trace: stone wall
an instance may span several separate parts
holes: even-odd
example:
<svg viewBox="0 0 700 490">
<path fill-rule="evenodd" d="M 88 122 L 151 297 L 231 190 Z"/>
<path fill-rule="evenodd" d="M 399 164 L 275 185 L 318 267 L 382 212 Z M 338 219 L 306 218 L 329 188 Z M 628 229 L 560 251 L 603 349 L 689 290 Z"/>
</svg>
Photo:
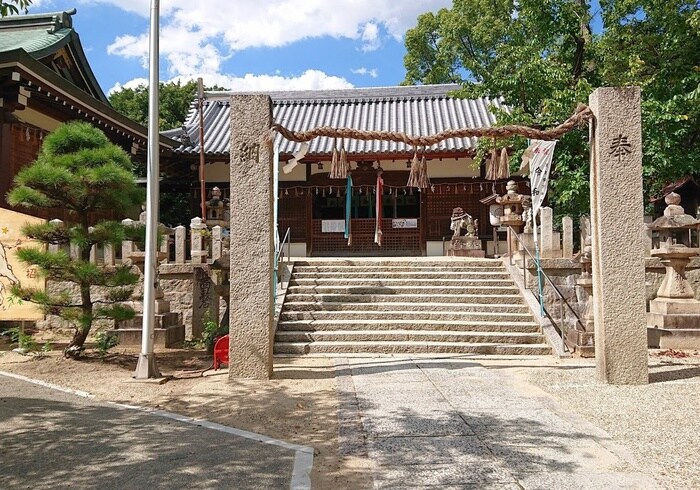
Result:
<svg viewBox="0 0 700 490">
<path fill-rule="evenodd" d="M 193 327 L 193 306 L 194 276 L 193 271 L 195 266 L 191 264 L 160 264 L 159 269 L 159 278 L 161 287 L 164 293 L 164 299 L 170 302 L 170 311 L 177 313 L 180 317 L 181 323 L 185 325 L 185 338 L 191 339 Z M 72 331 L 72 326 L 59 317 L 47 314 L 46 320 L 37 322 L 37 328 L 54 330 L 64 333 Z M 62 291 L 67 291 L 78 301 L 79 293 L 76 284 L 53 281 L 48 281 L 46 288 L 48 292 L 55 293 Z M 134 298 L 143 298 L 143 281 L 141 281 L 135 286 Z M 98 328 L 94 328 L 95 332 L 101 328 L 114 329 L 113 321 L 100 321 Z M 219 303 L 219 319 L 223 316 L 225 309 L 225 303 L 222 299 Z M 98 288 L 93 288 L 93 299 L 99 299 L 103 296 Z"/>
<path fill-rule="evenodd" d="M 554 258 L 541 260 L 542 268 L 579 317 L 583 314 L 585 307 L 585 295 L 582 288 L 575 284 L 581 274 L 580 264 L 576 259 Z M 650 300 L 654 299 L 665 274 L 665 269 L 657 257 L 647 257 L 645 261 L 646 295 L 647 307 Z M 558 322 L 561 317 L 558 296 L 543 277 L 545 304 L 548 312 Z M 688 280 L 694 288 L 696 299 L 700 300 L 700 257 L 692 259 L 686 270 Z M 538 289 L 536 268 L 533 261 L 529 259 L 526 263 L 527 270 L 526 283 L 529 289 L 537 296 Z M 568 308 L 564 307 L 565 315 L 569 327 L 573 326 L 575 320 L 569 312 Z M 522 260 L 515 264 L 522 274 Z M 619 272 L 624 275 L 624 270 Z"/>
</svg>

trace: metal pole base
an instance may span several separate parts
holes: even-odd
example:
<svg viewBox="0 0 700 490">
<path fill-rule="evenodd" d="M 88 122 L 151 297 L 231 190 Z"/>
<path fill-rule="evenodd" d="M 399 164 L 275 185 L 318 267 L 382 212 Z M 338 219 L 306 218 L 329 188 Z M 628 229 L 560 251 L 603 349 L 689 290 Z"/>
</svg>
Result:
<svg viewBox="0 0 700 490">
<path fill-rule="evenodd" d="M 133 376 L 136 379 L 143 379 L 162 378 L 161 374 L 157 366 L 155 355 L 154 353 L 146 354 L 141 353 L 139 356 L 137 366 Z"/>
</svg>

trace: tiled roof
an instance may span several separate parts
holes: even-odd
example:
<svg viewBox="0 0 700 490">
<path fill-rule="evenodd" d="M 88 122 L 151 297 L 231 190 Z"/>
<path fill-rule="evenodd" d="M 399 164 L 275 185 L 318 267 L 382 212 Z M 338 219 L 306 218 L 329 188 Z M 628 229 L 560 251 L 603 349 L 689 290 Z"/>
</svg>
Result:
<svg viewBox="0 0 700 490">
<path fill-rule="evenodd" d="M 71 15 L 75 14 L 75 10 L 46 14 L 11 16 L 0 19 L 0 52 L 10 51 L 21 48 L 36 58 L 40 58 L 57 50 L 69 42 L 73 30 Z"/>
<path fill-rule="evenodd" d="M 6 61 L 18 52 L 24 52 L 30 55 L 33 59 L 41 61 L 55 72 L 103 103 L 108 103 L 107 98 L 98 83 L 87 60 L 78 35 L 73 27 L 72 16 L 76 14 L 76 8 L 65 11 L 32 15 L 19 15 L 0 18 L 0 61 Z M 69 53 L 69 65 L 74 65 L 78 75 L 68 75 L 52 65 L 53 56 L 66 46 Z"/>
<path fill-rule="evenodd" d="M 268 92 L 273 102 L 273 117 L 275 122 L 295 131 L 304 131 L 320 126 L 328 126 L 370 130 L 400 131 L 412 136 L 431 135 L 448 129 L 490 127 L 496 122 L 490 108 L 495 107 L 506 109 L 500 100 L 484 98 L 473 100 L 454 98 L 448 94 L 459 89 L 458 85 L 430 85 L 291 92 Z M 229 155 L 230 137 L 230 98 L 234 92 L 207 92 L 204 110 L 205 152 L 211 156 Z M 345 147 L 349 154 L 366 155 L 382 155 L 411 154 L 415 149 L 399 142 L 345 140 Z M 194 101 L 183 129 L 168 130 L 163 134 L 184 142 L 175 152 L 199 154 L 199 118 L 196 104 Z M 477 138 L 454 138 L 432 146 L 428 150 L 457 154 L 473 150 L 477 143 Z M 330 156 L 333 149 L 332 138 L 318 137 L 311 142 L 308 156 Z M 300 144 L 287 141 L 278 135 L 276 141 L 282 154 L 293 154 Z"/>
</svg>

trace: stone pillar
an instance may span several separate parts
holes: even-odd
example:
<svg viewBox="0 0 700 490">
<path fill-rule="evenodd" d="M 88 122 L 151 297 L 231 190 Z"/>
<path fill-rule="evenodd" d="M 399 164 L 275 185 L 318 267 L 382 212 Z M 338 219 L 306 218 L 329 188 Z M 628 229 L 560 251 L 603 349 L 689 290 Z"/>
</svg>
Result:
<svg viewBox="0 0 700 490">
<path fill-rule="evenodd" d="M 159 250 L 161 254 L 164 258 L 160 263 L 169 263 L 169 238 L 172 230 L 161 225 L 160 228 L 163 234 L 161 238 L 161 242 L 160 245 Z"/>
<path fill-rule="evenodd" d="M 97 262 L 97 245 L 93 244 L 90 248 L 89 261 L 94 264 L 98 263 Z M 89 233 L 93 233 L 95 229 L 95 228 L 91 226 L 91 227 L 87 228 Z"/>
<path fill-rule="evenodd" d="M 186 227 L 180 225 L 175 228 L 175 264 L 184 264 L 186 257 Z"/>
<path fill-rule="evenodd" d="M 567 216 L 562 218 L 562 231 L 563 235 L 562 242 L 562 257 L 567 258 L 571 258 L 573 255 L 573 221 L 571 217 Z"/>
<path fill-rule="evenodd" d="M 121 255 L 122 264 L 132 264 L 131 255 L 135 250 L 134 241 L 126 240 L 122 242 L 122 257 Z M 121 221 L 123 226 L 134 226 L 134 221 L 128 218 Z"/>
<path fill-rule="evenodd" d="M 50 224 L 55 226 L 61 228 L 64 226 L 64 222 L 58 219 L 54 219 L 49 221 Z M 57 252 L 61 249 L 60 245 L 56 244 L 49 244 L 47 249 L 51 252 Z"/>
<path fill-rule="evenodd" d="M 648 384 L 648 363 L 646 325 L 645 281 L 642 174 L 642 155 L 640 91 L 638 87 L 596 89 L 588 100 L 595 117 L 595 125 L 592 133 L 590 186 L 591 192 L 592 261 L 595 328 L 595 350 L 597 373 L 600 380 L 613 384 Z"/>
<path fill-rule="evenodd" d="M 549 207 L 540 207 L 540 244 L 541 257 L 552 257 L 554 248 L 553 237 L 553 210 Z"/>
<path fill-rule="evenodd" d="M 204 244 L 204 234 L 208 232 L 207 226 L 200 217 L 196 217 L 191 220 L 190 228 L 191 238 L 191 256 L 192 264 L 202 264 L 206 262 L 208 254 Z"/>
<path fill-rule="evenodd" d="M 646 229 L 645 232 L 645 257 L 650 257 L 652 249 L 653 242 L 652 235 L 652 230 Z M 653 216 L 644 216 L 644 221 L 645 225 L 653 222 Z"/>
<path fill-rule="evenodd" d="M 231 379 L 240 377 L 262 379 L 270 379 L 273 369 L 273 298 L 272 271 L 274 258 L 273 195 L 273 153 L 272 140 L 268 138 L 272 120 L 272 106 L 270 97 L 265 95 L 238 95 L 231 98 L 231 149 L 230 180 L 231 184 L 230 257 L 230 352 L 229 375 Z"/>
<path fill-rule="evenodd" d="M 110 244 L 105 244 L 104 247 L 103 251 L 104 255 L 104 265 L 108 266 L 112 266 L 115 265 L 115 258 L 114 249 L 112 245 Z"/>
<path fill-rule="evenodd" d="M 217 225 L 212 228 L 212 241 L 211 239 L 212 246 L 212 253 L 211 257 L 212 261 L 219 260 L 222 256 L 222 250 L 223 234 L 222 227 Z"/>
<path fill-rule="evenodd" d="M 201 338 L 204 328 L 204 322 L 210 320 L 218 324 L 219 320 L 218 303 L 218 296 L 215 291 L 215 286 L 210 276 L 208 265 L 193 265 L 192 288 L 193 288 L 192 301 L 192 315 L 191 328 L 186 328 L 186 338 Z"/>
</svg>

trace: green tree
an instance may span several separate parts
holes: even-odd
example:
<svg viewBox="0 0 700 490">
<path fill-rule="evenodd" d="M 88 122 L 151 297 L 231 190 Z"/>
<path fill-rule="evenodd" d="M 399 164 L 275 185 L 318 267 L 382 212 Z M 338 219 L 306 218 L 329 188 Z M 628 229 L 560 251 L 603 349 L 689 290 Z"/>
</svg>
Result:
<svg viewBox="0 0 700 490">
<path fill-rule="evenodd" d="M 28 13 L 28 8 L 31 4 L 33 0 L 10 0 L 0 2 L 0 17 L 5 17 L 9 15 L 15 15 L 21 12 Z"/>
<path fill-rule="evenodd" d="M 184 123 L 197 91 L 197 81 L 190 81 L 184 84 L 178 82 L 160 82 L 160 107 L 159 130 L 178 128 Z M 109 100 L 114 109 L 137 122 L 147 126 L 149 113 L 148 106 L 148 85 L 142 84 L 134 89 L 124 88 L 111 94 Z M 225 90 L 215 85 L 205 90 Z"/>
<path fill-rule="evenodd" d="M 638 84 L 642 87 L 643 103 L 645 188 L 647 194 L 656 192 L 659 186 L 692 170 L 700 155 L 698 87 L 700 59 L 698 31 L 698 0 L 610 0 L 601 2 L 599 13 L 604 22 L 600 33 L 592 33 L 590 3 L 586 0 L 454 0 L 452 8 L 419 16 L 417 25 L 406 34 L 406 84 L 462 82 L 460 95 L 466 97 L 503 97 L 511 111 L 496 114 L 500 125 L 513 123 L 549 127 L 565 120 L 579 103 L 586 103 L 590 92 L 597 86 Z M 568 133 L 560 140 L 555 156 L 550 200 L 559 214 L 579 214 L 588 210 L 588 146 L 585 131 Z M 509 143 L 519 150 L 524 149 L 525 141 L 514 137 Z M 681 159 L 681 154 L 694 157 Z M 482 146 L 494 144 L 486 140 Z"/>
<path fill-rule="evenodd" d="M 51 251 L 26 247 L 18 252 L 19 259 L 27 264 L 36 266 L 42 276 L 62 286 L 60 291 L 50 289 L 43 291 L 15 286 L 12 293 L 21 299 L 38 304 L 46 313 L 56 315 L 70 322 L 75 328 L 73 338 L 64 352 L 65 357 L 79 357 L 91 328 L 96 321 L 105 319 L 122 320 L 133 318 L 134 310 L 119 303 L 129 300 L 139 277 L 129 266 L 106 267 L 89 262 L 91 246 L 118 245 L 124 240 L 143 241 L 144 228 L 126 227 L 120 223 L 107 221 L 92 223 L 90 217 L 93 212 L 108 209 L 123 213 L 142 202 L 142 193 L 135 184 L 129 156 L 117 146 L 111 143 L 100 130 L 84 122 L 69 122 L 59 127 L 45 139 L 37 159 L 15 176 L 13 187 L 7 197 L 10 205 L 29 208 L 49 208 L 60 207 L 68 211 L 72 222 L 61 226 L 51 223 L 25 226 L 22 231 L 28 236 L 45 244 L 74 245 L 79 250 L 76 258 L 62 250 Z"/>
</svg>

